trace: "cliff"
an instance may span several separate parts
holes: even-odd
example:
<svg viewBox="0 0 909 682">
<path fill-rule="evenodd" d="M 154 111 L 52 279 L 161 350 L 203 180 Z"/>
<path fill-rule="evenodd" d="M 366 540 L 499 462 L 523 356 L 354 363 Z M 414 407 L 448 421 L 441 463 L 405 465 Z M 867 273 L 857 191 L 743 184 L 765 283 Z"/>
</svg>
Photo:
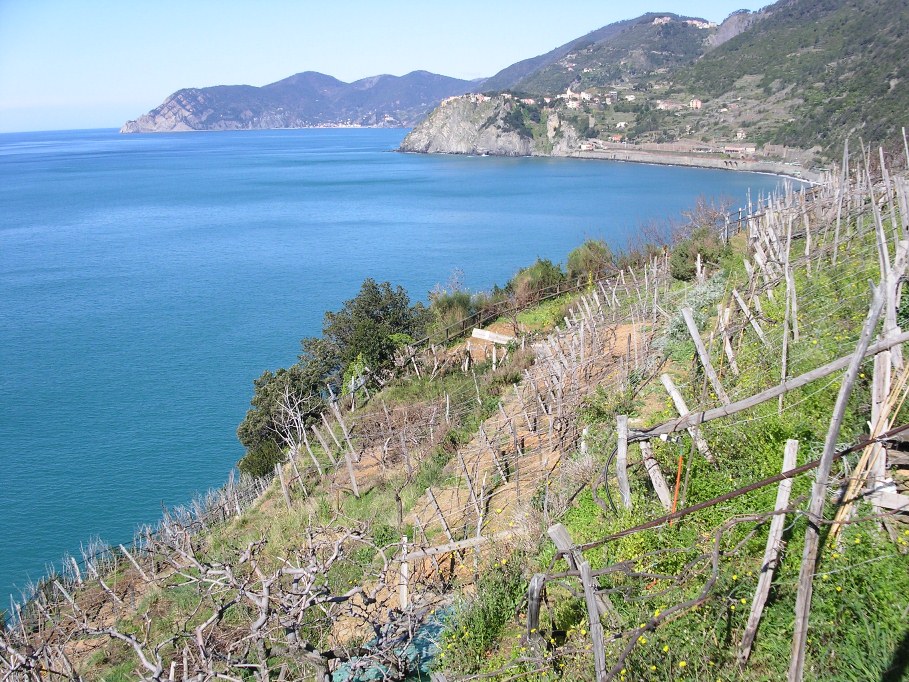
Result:
<svg viewBox="0 0 909 682">
<path fill-rule="evenodd" d="M 578 133 L 574 127 L 555 112 L 548 112 L 524 104 L 507 94 L 497 96 L 471 95 L 449 98 L 413 129 L 403 141 L 400 150 L 405 152 L 516 156 L 567 156 L 578 148 Z"/>
<path fill-rule="evenodd" d="M 404 76 L 381 75 L 346 83 L 327 75 L 315 72 L 304 72 L 262 87 L 237 85 L 182 89 L 171 95 L 159 106 L 134 120 L 128 121 L 121 129 L 122 133 L 291 128 L 326 126 L 352 126 L 397 127 L 413 125 L 445 97 L 471 91 L 477 83 L 416 70 Z"/>
<path fill-rule="evenodd" d="M 524 133 L 509 126 L 506 121 L 513 108 L 511 101 L 502 96 L 489 98 L 481 95 L 448 98 L 408 134 L 401 146 L 401 151 L 428 153 L 474 154 L 487 154 L 510 156 L 530 156 L 535 150 L 533 140 Z"/>
</svg>

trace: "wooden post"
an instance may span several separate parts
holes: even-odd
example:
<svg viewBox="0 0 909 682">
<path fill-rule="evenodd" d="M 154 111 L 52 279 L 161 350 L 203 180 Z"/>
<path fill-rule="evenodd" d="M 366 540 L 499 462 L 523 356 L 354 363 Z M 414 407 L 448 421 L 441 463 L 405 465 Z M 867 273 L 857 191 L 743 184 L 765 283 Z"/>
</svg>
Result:
<svg viewBox="0 0 909 682">
<path fill-rule="evenodd" d="M 628 417 L 625 415 L 617 415 L 617 428 L 618 442 L 616 464 L 616 471 L 619 490 L 622 498 L 623 506 L 627 509 L 631 509 L 632 505 L 630 488 L 627 471 L 628 429 Z"/>
<path fill-rule="evenodd" d="M 331 449 L 328 445 L 326 441 L 317 427 L 313 423 L 312 430 L 327 456 L 331 462 L 333 466 L 337 466 L 337 462 L 333 456 Z"/>
<path fill-rule="evenodd" d="M 281 463 L 275 463 L 275 470 L 276 476 L 279 480 L 281 489 L 286 505 L 289 511 L 292 510 L 292 506 L 289 494 L 283 474 L 283 468 Z"/>
<path fill-rule="evenodd" d="M 323 476 L 323 471 L 320 464 L 314 454 L 312 450 L 308 439 L 306 427 L 302 431 L 304 440 L 304 444 L 307 451 L 317 470 L 320 477 Z"/>
<path fill-rule="evenodd" d="M 430 487 L 427 487 L 427 494 L 431 502 L 434 507 L 438 517 L 446 536 L 450 542 L 454 542 L 454 539 L 451 530 L 436 498 Z"/>
<path fill-rule="evenodd" d="M 782 546 L 782 537 L 785 524 L 785 515 L 783 511 L 788 506 L 793 480 L 788 478 L 780 482 L 774 510 L 775 514 L 771 520 L 767 543 L 762 562 L 760 574 L 748 621 L 738 654 L 739 663 L 743 665 L 747 662 L 768 595 Z M 799 441 L 790 439 L 786 443 L 782 469 L 784 473 L 796 467 Z"/>
<path fill-rule="evenodd" d="M 359 457 L 353 447 L 350 439 L 348 430 L 342 416 L 341 412 L 336 403 L 331 403 L 331 406 L 336 418 L 340 424 L 345 441 L 351 456 L 354 461 L 359 461 Z"/>
<path fill-rule="evenodd" d="M 407 549 L 408 539 L 405 534 L 401 539 L 401 558 L 399 578 L 399 605 L 401 610 L 406 610 L 409 605 L 409 597 L 408 592 L 410 568 L 407 558 L 408 553 Z"/>
<path fill-rule="evenodd" d="M 596 682 L 604 682 L 606 673 L 605 650 L 602 625 L 600 619 L 595 598 L 596 592 L 590 566 L 587 561 L 583 561 L 580 566 L 581 581 L 584 589 L 585 601 L 587 606 L 590 634 L 592 642 L 594 658 L 595 676 Z"/>
<path fill-rule="evenodd" d="M 751 312 L 744 300 L 735 288 L 733 288 L 732 293 L 737 303 L 761 341 L 767 348 L 771 348 L 771 345 L 767 339 L 760 325 Z"/>
<path fill-rule="evenodd" d="M 888 431 L 890 427 L 889 415 L 886 410 L 886 406 L 891 390 L 891 351 L 885 351 L 874 356 L 874 371 L 872 385 L 872 400 L 871 423 L 872 434 L 876 435 Z M 887 450 L 883 447 L 878 445 L 876 455 L 872 462 L 869 473 L 869 488 L 873 490 L 879 487 L 883 483 L 886 476 L 887 464 L 886 466 Z"/>
<path fill-rule="evenodd" d="M 670 510 L 672 503 L 672 497 L 667 484 L 656 460 L 653 454 L 652 447 L 649 441 L 640 441 L 640 447 L 641 453 L 644 464 L 660 502 L 666 511 Z"/>
<path fill-rule="evenodd" d="M 353 493 L 356 498 L 360 498 L 360 494 L 357 482 L 352 460 L 349 453 L 345 450 L 344 457 L 346 466 L 351 483 Z"/>
<path fill-rule="evenodd" d="M 872 335 L 882 311 L 884 303 L 883 284 L 874 290 L 873 299 L 859 341 L 841 385 L 825 442 L 824 450 L 817 470 L 808 511 L 808 520 L 796 601 L 794 635 L 788 678 L 789 682 L 801 682 L 803 674 L 806 642 L 813 587 L 813 580 L 819 543 L 820 530 L 818 526 L 826 497 L 826 490 L 835 452 L 836 446 L 848 399 L 850 395 L 862 361 L 870 343 Z"/>
<path fill-rule="evenodd" d="M 138 572 L 145 582 L 149 583 L 152 581 L 137 562 L 122 544 L 120 544 L 119 548 L 123 554 Z M 81 584 L 81 577 L 78 571 L 78 567 L 73 559 L 73 562 L 76 567 L 76 572 L 78 584 Z"/>
<path fill-rule="evenodd" d="M 327 418 L 323 411 L 320 415 L 323 422 L 327 431 L 339 450 L 343 449 L 340 442 L 335 435 Z M 333 407 L 335 403 L 331 403 Z"/>
<path fill-rule="evenodd" d="M 691 336 L 694 342 L 703 367 L 718 397 L 724 405 L 728 405 L 732 402 L 726 393 L 712 365 L 706 348 L 701 338 L 694 320 L 692 310 L 685 306 L 681 311 Z"/>
<path fill-rule="evenodd" d="M 721 323 L 724 350 L 731 370 L 735 376 L 739 376 L 739 372 L 728 329 L 731 316 L 731 311 L 729 307 L 723 304 L 718 304 L 718 318 Z"/>
<path fill-rule="evenodd" d="M 526 635 L 529 641 L 539 638 L 539 617 L 546 575 L 543 573 L 535 573 L 531 579 L 528 586 L 528 599 L 527 620 Z"/>
<path fill-rule="evenodd" d="M 664 373 L 660 377 L 661 381 L 672 399 L 675 406 L 681 417 L 691 413 L 683 397 L 677 388 L 669 375 Z M 715 463 L 706 440 L 701 436 L 698 425 L 693 425 L 687 428 L 689 434 L 694 441 L 697 448 L 701 455 L 710 463 Z"/>
<path fill-rule="evenodd" d="M 513 384 L 514 393 L 518 399 L 529 432 L 533 432 L 536 430 L 532 424 L 527 411 L 527 407 L 522 395 L 518 389 L 517 384 Z"/>
</svg>

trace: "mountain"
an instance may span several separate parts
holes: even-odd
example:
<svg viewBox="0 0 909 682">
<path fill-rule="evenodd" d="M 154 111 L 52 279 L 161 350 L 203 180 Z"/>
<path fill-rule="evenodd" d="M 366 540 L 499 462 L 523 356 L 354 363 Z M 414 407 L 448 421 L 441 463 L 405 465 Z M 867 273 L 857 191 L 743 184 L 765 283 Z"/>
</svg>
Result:
<svg viewBox="0 0 909 682">
<path fill-rule="evenodd" d="M 161 105 L 135 120 L 127 122 L 121 129 L 122 133 L 206 130 L 226 130 L 351 125 L 388 127 L 411 126 L 444 98 L 474 90 L 480 81 L 466 81 L 417 70 L 404 76 L 380 75 L 346 83 L 328 75 L 309 71 L 260 87 L 237 85 L 182 89 L 168 97 Z"/>
<path fill-rule="evenodd" d="M 718 25 L 700 19 L 667 13 L 652 13 L 606 26 L 539 56 L 511 65 L 481 84 L 484 95 L 514 94 L 514 102 L 499 108 L 497 118 L 480 122 L 484 130 L 523 131 L 535 140 L 534 153 L 548 153 L 552 135 L 545 122 L 555 114 L 563 131 L 573 127 L 577 140 L 573 153 L 607 151 L 617 144 L 650 145 L 653 151 L 804 163 L 824 162 L 839 155 L 845 138 L 902 149 L 901 129 L 909 120 L 909 7 L 904 0 L 781 0 L 755 13 L 740 9 Z M 428 140 L 426 128 L 414 130 L 417 139 L 404 142 L 404 148 L 415 150 L 446 147 Z M 440 117 L 432 116 L 435 129 L 450 132 Z M 449 107 L 447 111 L 463 118 L 464 108 Z M 484 146 L 494 150 L 497 146 L 486 133 Z M 449 150 L 461 148 L 456 140 Z"/>
<path fill-rule="evenodd" d="M 573 51 L 608 39 L 618 34 L 633 21 L 629 20 L 614 23 L 591 32 L 539 56 L 523 60 L 507 67 L 488 79 L 483 84 L 484 89 L 490 91 L 497 91 L 513 89 L 522 89 L 522 81 L 543 69 L 557 63 Z"/>
<path fill-rule="evenodd" d="M 647 13 L 637 18 L 617 22 L 600 28 L 542 55 L 521 61 L 504 69 L 483 83 L 484 92 L 507 90 L 536 95 L 545 95 L 564 91 L 570 86 L 577 88 L 602 87 L 624 78 L 633 80 L 636 76 L 654 71 L 664 72 L 674 67 L 690 63 L 710 49 L 729 39 L 745 28 L 753 14 L 740 10 L 719 26 L 700 18 L 681 16 L 671 13 Z"/>
</svg>

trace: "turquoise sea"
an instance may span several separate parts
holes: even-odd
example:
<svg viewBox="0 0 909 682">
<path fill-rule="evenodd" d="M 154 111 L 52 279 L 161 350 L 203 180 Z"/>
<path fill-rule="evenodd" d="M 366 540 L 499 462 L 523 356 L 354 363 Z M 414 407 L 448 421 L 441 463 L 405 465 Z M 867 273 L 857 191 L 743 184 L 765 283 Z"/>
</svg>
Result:
<svg viewBox="0 0 909 682">
<path fill-rule="evenodd" d="M 619 249 L 648 221 L 675 219 L 701 195 L 729 197 L 741 206 L 749 188 L 754 196 L 779 186 L 778 178 L 732 172 L 559 159 L 513 159 L 392 154 L 406 131 L 345 129 L 122 136 L 112 130 L 0 134 L 0 600 L 42 576 L 47 565 L 96 535 L 109 542 L 127 542 L 139 523 L 156 521 L 163 507 L 188 502 L 194 493 L 221 484 L 242 452 L 234 433 L 252 395 L 252 382 L 263 370 L 293 363 L 301 337 L 320 333 L 322 314 L 354 296 L 365 276 L 404 285 L 417 300 L 460 267 L 467 287 L 481 290 L 502 283 L 538 256 L 560 261 L 586 237 L 601 237 Z"/>
</svg>

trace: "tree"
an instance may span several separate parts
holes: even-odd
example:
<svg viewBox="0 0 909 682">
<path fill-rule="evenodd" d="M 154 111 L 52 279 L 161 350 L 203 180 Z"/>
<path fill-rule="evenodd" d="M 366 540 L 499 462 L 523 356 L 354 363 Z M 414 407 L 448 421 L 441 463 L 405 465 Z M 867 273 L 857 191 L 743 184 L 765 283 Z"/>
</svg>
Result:
<svg viewBox="0 0 909 682">
<path fill-rule="evenodd" d="M 391 364 L 396 348 L 392 335 L 402 333 L 418 339 L 423 333 L 427 319 L 426 310 L 421 303 L 411 307 L 408 293 L 400 285 L 393 288 L 389 282 L 377 283 L 369 277 L 363 283 L 358 295 L 345 303 L 343 308 L 336 313 L 327 312 L 324 319 L 322 339 L 336 355 L 337 364 L 330 379 L 332 383 L 339 386 L 344 370 L 362 354 L 367 365 L 373 369 L 384 368 Z"/>
<path fill-rule="evenodd" d="M 251 407 L 237 431 L 239 440 L 248 449 L 240 464 L 241 470 L 259 477 L 274 470 L 274 464 L 282 458 L 282 447 L 287 444 L 287 425 L 285 405 L 290 402 L 304 407 L 301 419 L 306 423 L 314 421 L 323 409 L 329 388 L 337 395 L 341 393 L 345 374 L 368 366 L 370 378 L 393 366 L 394 354 L 400 346 L 400 338 L 421 338 L 429 318 L 428 312 L 422 304 L 411 305 L 407 292 L 401 286 L 393 287 L 389 282 L 377 283 L 370 278 L 364 281 L 357 296 L 347 301 L 339 312 L 326 312 L 321 337 L 308 337 L 301 340 L 302 350 L 297 363 L 288 368 L 264 372 L 255 382 Z"/>
</svg>

